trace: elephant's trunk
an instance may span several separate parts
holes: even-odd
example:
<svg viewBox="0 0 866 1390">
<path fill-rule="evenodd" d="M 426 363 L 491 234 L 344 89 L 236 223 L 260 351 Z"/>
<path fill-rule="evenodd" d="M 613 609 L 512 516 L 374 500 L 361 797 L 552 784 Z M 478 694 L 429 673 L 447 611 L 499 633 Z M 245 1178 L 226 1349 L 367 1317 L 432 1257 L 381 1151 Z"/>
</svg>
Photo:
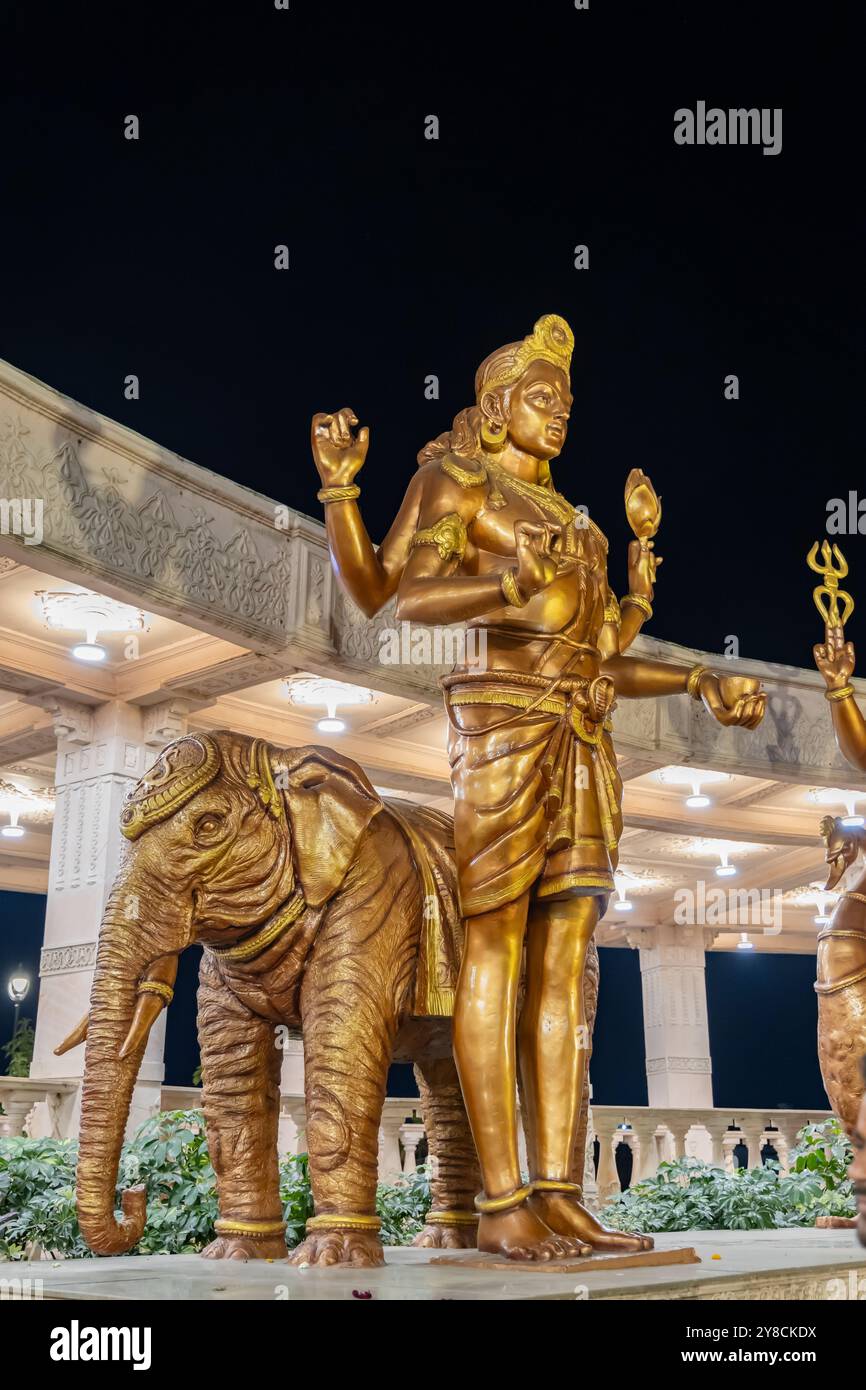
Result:
<svg viewBox="0 0 866 1390">
<path fill-rule="evenodd" d="M 115 1198 L 120 1156 L 132 1095 L 152 1022 L 160 1010 L 150 1007 L 143 1018 L 141 1001 L 161 1003 L 170 997 L 170 988 L 160 996 L 140 994 L 141 981 L 165 980 L 173 965 L 176 970 L 176 956 L 171 956 L 167 972 L 165 951 L 137 920 L 129 920 L 120 903 L 129 901 L 129 894 L 114 890 L 101 929 L 88 1025 L 82 1097 L 77 1182 L 78 1221 L 84 1239 L 96 1255 L 124 1254 L 140 1240 L 146 1220 L 146 1196 L 144 1187 L 133 1187 L 122 1194 L 122 1219 L 117 1219 Z"/>
</svg>

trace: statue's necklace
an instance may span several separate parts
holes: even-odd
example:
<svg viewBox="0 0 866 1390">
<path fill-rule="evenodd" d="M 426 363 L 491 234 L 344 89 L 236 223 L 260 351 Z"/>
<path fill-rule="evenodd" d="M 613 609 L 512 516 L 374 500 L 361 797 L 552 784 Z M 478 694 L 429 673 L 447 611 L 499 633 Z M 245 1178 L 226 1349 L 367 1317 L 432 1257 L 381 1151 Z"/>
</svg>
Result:
<svg viewBox="0 0 866 1390">
<path fill-rule="evenodd" d="M 529 502 L 539 514 L 563 526 L 569 526 L 574 520 L 575 510 L 567 500 L 551 488 L 529 482 L 516 476 L 488 458 L 484 465 L 492 482 L 497 487 L 505 486 L 509 490 Z"/>
</svg>

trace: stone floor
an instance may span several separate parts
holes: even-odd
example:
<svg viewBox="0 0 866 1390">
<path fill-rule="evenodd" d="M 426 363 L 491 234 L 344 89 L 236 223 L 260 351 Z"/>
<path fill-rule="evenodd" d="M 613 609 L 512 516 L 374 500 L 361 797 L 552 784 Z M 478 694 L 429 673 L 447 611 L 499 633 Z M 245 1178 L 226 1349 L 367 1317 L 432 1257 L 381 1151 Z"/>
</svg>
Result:
<svg viewBox="0 0 866 1390">
<path fill-rule="evenodd" d="M 657 1236 L 660 1251 L 693 1247 L 701 1262 L 648 1268 L 615 1268 L 603 1259 L 558 1270 L 505 1267 L 492 1257 L 479 1257 L 475 1251 L 448 1255 L 448 1263 L 441 1263 L 442 1253 L 398 1248 L 388 1250 L 386 1267 L 374 1270 L 296 1268 L 280 1263 L 209 1262 L 194 1256 L 128 1257 L 25 1264 L 0 1262 L 0 1279 L 42 1279 L 44 1298 L 68 1300 L 329 1300 L 368 1296 L 388 1300 L 497 1300 L 770 1299 L 777 1300 L 866 1298 L 866 1250 L 857 1243 L 854 1231 L 801 1229 L 792 1231 L 704 1232 Z"/>
</svg>

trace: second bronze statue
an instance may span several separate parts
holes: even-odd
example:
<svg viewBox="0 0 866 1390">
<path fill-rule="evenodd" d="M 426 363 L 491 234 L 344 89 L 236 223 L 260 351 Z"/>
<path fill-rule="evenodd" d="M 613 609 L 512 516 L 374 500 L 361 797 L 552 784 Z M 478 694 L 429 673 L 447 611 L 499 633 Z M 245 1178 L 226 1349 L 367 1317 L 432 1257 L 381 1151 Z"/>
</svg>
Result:
<svg viewBox="0 0 866 1390">
<path fill-rule="evenodd" d="M 594 930 L 612 891 L 622 824 L 622 793 L 611 736 L 615 699 L 689 694 L 723 724 L 754 728 L 762 718 L 765 700 L 758 681 L 624 655 L 651 614 L 658 560 L 653 547 L 662 511 L 649 478 L 633 468 L 626 483 L 626 513 L 635 536 L 628 551 L 629 590 L 619 601 L 608 584 L 608 541 L 596 524 L 554 487 L 550 466 L 565 444 L 571 410 L 570 368 L 574 339 L 566 320 L 551 313 L 539 319 L 530 335 L 490 353 L 476 372 L 474 403 L 456 416 L 451 429 L 422 448 L 396 519 L 380 548 L 373 547 L 359 512 L 357 475 L 366 458 L 369 437 L 350 408 L 313 418 L 312 439 L 333 564 L 345 590 L 369 616 L 396 594 L 398 618 L 425 624 L 469 624 L 481 630 L 485 668 L 457 668 L 444 683 L 455 806 L 455 853 L 465 940 L 454 1008 L 454 1046 L 457 1068 L 481 1168 L 478 1245 L 487 1251 L 529 1261 L 607 1248 L 647 1249 L 650 1238 L 610 1231 L 585 1207 L 572 1165 L 589 1054 L 583 983 Z M 524 1184 L 518 1157 L 517 1080 L 522 1098 L 530 1171 Z"/>
</svg>

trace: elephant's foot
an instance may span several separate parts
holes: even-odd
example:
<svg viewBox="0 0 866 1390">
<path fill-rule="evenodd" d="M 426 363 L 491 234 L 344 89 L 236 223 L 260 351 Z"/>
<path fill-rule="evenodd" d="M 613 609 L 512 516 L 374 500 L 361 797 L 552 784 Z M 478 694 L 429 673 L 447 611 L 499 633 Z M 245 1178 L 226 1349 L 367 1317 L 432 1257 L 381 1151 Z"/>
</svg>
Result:
<svg viewBox="0 0 866 1390">
<path fill-rule="evenodd" d="M 411 1243 L 415 1247 L 433 1249 L 474 1249 L 477 1244 L 477 1231 L 478 1219 L 476 1215 L 470 1212 L 455 1211 L 446 1213 L 442 1212 L 429 1212 L 426 1224 Z M 453 1219 L 442 1219 L 447 1216 Z"/>
<path fill-rule="evenodd" d="M 284 1236 L 274 1236 L 263 1238 L 253 1238 L 239 1234 L 233 1235 L 217 1236 L 201 1253 L 201 1258 L 216 1259 L 229 1259 L 242 1261 L 255 1260 L 285 1260 L 288 1253 Z"/>
<path fill-rule="evenodd" d="M 591 1253 L 591 1248 L 580 1241 L 555 1232 L 524 1202 L 519 1205 L 503 1211 L 481 1214 L 478 1233 L 478 1249 L 483 1252 L 496 1254 L 515 1261 L 542 1262 L 567 1260 Z"/>
<path fill-rule="evenodd" d="M 560 1235 L 573 1237 L 585 1242 L 589 1252 L 615 1250 L 638 1252 L 652 1249 L 654 1245 L 653 1239 L 645 1235 L 627 1233 L 607 1228 L 570 1193 L 551 1191 L 535 1191 L 530 1199 L 533 1210 L 544 1223 Z"/>
<path fill-rule="evenodd" d="M 373 1231 L 344 1230 L 334 1229 L 310 1233 L 299 1246 L 291 1252 L 289 1263 L 295 1266 L 308 1265 L 328 1266 L 347 1265 L 358 1267 L 377 1267 L 385 1264 L 383 1247 L 377 1234 Z"/>
</svg>

